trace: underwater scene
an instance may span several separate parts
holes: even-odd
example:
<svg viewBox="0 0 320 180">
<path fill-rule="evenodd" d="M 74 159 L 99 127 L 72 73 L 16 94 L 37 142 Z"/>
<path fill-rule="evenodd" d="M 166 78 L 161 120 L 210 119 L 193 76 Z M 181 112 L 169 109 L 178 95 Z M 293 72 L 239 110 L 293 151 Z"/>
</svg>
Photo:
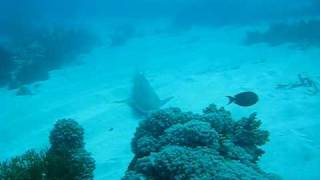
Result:
<svg viewBox="0 0 320 180">
<path fill-rule="evenodd" d="M 0 11 L 0 180 L 299 180 L 320 180 L 320 0 L 314 0 L 91 0 L 46 0 L 1 0 Z"/>
</svg>

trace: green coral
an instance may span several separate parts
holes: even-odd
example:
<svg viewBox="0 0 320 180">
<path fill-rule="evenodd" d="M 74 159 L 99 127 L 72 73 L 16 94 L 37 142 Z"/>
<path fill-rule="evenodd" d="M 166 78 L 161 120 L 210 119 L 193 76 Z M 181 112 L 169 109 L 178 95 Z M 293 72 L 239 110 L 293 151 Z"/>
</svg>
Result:
<svg viewBox="0 0 320 180">
<path fill-rule="evenodd" d="M 256 113 L 252 113 L 249 118 L 243 118 L 235 123 L 234 128 L 233 142 L 237 145 L 244 148 L 248 153 L 252 155 L 253 159 L 253 161 L 257 161 L 259 158 L 264 152 L 259 146 L 264 145 L 269 139 L 269 132 L 265 130 L 261 130 L 260 127 L 262 123 L 261 121 L 256 119 Z"/>
<path fill-rule="evenodd" d="M 51 179 L 61 179 L 72 180 L 93 179 L 93 172 L 95 168 L 95 162 L 89 153 L 83 149 L 79 149 L 74 151 L 70 151 L 66 153 L 53 153 L 49 151 L 47 154 L 47 158 L 46 159 L 48 163 L 47 166 L 47 176 Z"/>
<path fill-rule="evenodd" d="M 177 124 L 172 126 L 165 131 L 163 136 L 159 138 L 161 143 L 162 141 L 162 145 L 168 145 L 166 144 L 175 145 L 192 147 L 203 146 L 207 146 L 209 147 L 216 148 L 219 146 L 218 142 L 219 136 L 218 138 L 218 133 L 214 130 L 216 129 L 211 128 L 209 123 L 200 121 L 198 120 L 192 120 L 183 124 Z"/>
<path fill-rule="evenodd" d="M 203 110 L 203 114 L 198 117 L 203 121 L 208 122 L 210 123 L 212 128 L 213 128 L 221 135 L 225 136 L 229 136 L 232 134 L 234 122 L 232 119 L 231 114 L 229 111 L 227 111 L 222 107 L 218 109 L 215 104 L 211 104 Z"/>
<path fill-rule="evenodd" d="M 71 119 L 61 119 L 56 122 L 51 132 L 49 137 L 51 145 L 47 153 L 48 169 L 48 177 L 52 177 L 55 179 L 72 179 L 76 180 L 87 179 L 93 179 L 93 172 L 95 168 L 95 162 L 88 152 L 84 148 L 84 129 L 75 121 Z"/>
<path fill-rule="evenodd" d="M 66 149 L 71 150 L 80 148 L 84 148 L 84 129 L 75 121 L 71 119 L 61 119 L 56 122 L 53 129 L 50 134 L 49 138 L 51 145 L 51 146 L 50 150 L 59 152 L 60 151 L 65 151 Z"/>
<path fill-rule="evenodd" d="M 30 150 L 26 152 L 23 155 L 15 157 L 10 160 L 5 161 L 0 164 L 0 179 L 4 179 L 17 180 L 22 178 L 28 180 L 33 180 L 42 179 L 46 174 L 46 156 L 45 152 L 41 151 L 42 152 L 37 152 L 34 150 Z"/>
<path fill-rule="evenodd" d="M 46 179 L 51 180 L 81 180 L 85 179 L 88 180 L 93 179 L 93 173 L 95 169 L 95 161 L 88 152 L 84 149 L 84 130 L 77 122 L 71 119 L 63 119 L 57 121 L 50 134 L 50 141 L 51 145 L 49 149 L 38 152 L 33 150 L 31 151 L 27 151 L 24 155 L 15 157 L 0 164 L 0 179 L 21 180 L 19 179 L 34 180 L 42 180 Z"/>
</svg>

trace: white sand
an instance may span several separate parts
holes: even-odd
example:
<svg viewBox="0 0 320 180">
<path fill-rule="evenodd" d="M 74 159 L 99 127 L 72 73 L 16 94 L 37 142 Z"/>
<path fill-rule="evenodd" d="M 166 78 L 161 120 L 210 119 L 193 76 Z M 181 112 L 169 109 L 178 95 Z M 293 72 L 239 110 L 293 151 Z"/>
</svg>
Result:
<svg viewBox="0 0 320 180">
<path fill-rule="evenodd" d="M 277 84 L 295 81 L 298 73 L 304 72 L 319 82 L 320 71 L 319 50 L 315 49 L 304 51 L 291 49 L 286 46 L 276 47 L 270 47 L 263 45 L 247 47 L 240 44 L 245 31 L 228 28 L 221 29 L 214 31 L 210 29 L 195 29 L 191 31 L 174 35 L 157 34 L 133 39 L 125 46 L 111 49 L 107 47 L 103 47 L 84 57 L 85 65 L 70 67 L 52 72 L 50 80 L 42 82 L 35 95 L 18 97 L 4 89 L 0 89 L 0 133 L 0 159 L 5 159 L 21 153 L 30 148 L 41 148 L 48 145 L 48 134 L 55 121 L 60 118 L 74 118 L 86 129 L 86 147 L 93 155 L 97 163 L 96 179 L 120 179 L 132 157 L 129 144 L 140 119 L 133 116 L 131 109 L 124 104 L 115 104 L 111 101 L 127 98 L 131 76 L 136 68 L 143 69 L 160 96 L 164 98 L 173 95 L 175 98 L 165 106 L 177 106 L 183 109 L 198 112 L 210 103 L 215 103 L 220 106 L 224 106 L 227 102 L 226 95 L 232 95 L 245 90 L 252 90 L 260 94 L 260 102 L 255 106 L 247 108 L 232 105 L 225 107 L 232 112 L 235 119 L 248 115 L 253 112 L 258 112 L 258 116 L 263 122 L 263 127 L 271 132 L 270 142 L 265 146 L 266 153 L 261 160 L 261 166 L 267 171 L 278 173 L 286 179 L 320 179 L 320 173 L 317 168 L 320 167 L 320 135 L 317 131 L 320 127 L 320 93 L 316 96 L 310 96 L 305 93 L 305 89 L 283 90 L 274 89 Z"/>
</svg>

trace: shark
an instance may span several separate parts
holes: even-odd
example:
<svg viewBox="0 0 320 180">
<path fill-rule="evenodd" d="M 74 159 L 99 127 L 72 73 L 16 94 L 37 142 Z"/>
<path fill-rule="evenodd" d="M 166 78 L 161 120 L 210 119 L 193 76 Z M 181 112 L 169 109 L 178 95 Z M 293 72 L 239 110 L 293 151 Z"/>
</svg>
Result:
<svg viewBox="0 0 320 180">
<path fill-rule="evenodd" d="M 141 115 L 147 115 L 157 110 L 158 110 L 172 99 L 173 99 L 173 96 L 168 97 L 164 99 L 160 99 L 156 92 L 147 79 L 143 73 L 139 72 L 138 72 L 134 74 L 133 83 L 130 95 L 127 99 L 119 101 L 114 101 L 117 103 L 125 103 L 129 105 L 134 111 Z"/>
</svg>

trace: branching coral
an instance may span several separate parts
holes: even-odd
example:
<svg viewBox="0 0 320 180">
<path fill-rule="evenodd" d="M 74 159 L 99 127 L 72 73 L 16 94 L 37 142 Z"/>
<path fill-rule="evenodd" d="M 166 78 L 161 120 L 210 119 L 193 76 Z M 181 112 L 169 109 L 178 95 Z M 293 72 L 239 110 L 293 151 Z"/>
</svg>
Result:
<svg viewBox="0 0 320 180">
<path fill-rule="evenodd" d="M 47 163 L 47 176 L 53 179 L 69 179 L 76 180 L 89 179 L 93 179 L 93 172 L 95 168 L 95 162 L 89 153 L 83 149 L 79 149 L 77 150 L 70 151 L 70 149 L 69 151 L 56 153 L 48 151 L 46 159 Z"/>
<path fill-rule="evenodd" d="M 33 180 L 38 180 L 42 179 L 45 175 L 46 169 L 46 163 L 45 158 L 46 160 L 45 152 L 37 152 L 34 150 L 29 150 L 24 154 L 20 156 L 15 157 L 10 160 L 1 163 L 0 168 L 0 178 L 1 180 L 8 179 L 16 180 L 20 179 Z"/>
<path fill-rule="evenodd" d="M 225 136 L 230 136 L 232 133 L 233 127 L 233 123 L 234 123 L 231 117 L 231 113 L 225 110 L 223 107 L 219 109 L 214 104 L 210 104 L 208 107 L 203 110 L 203 112 L 204 114 L 198 117 L 203 121 L 208 122 L 212 125 L 210 126 L 215 129 L 220 135 Z"/>
<path fill-rule="evenodd" d="M 247 150 L 248 153 L 252 155 L 253 159 L 253 161 L 257 161 L 259 159 L 258 158 L 265 152 L 261 149 L 257 147 L 265 144 L 268 140 L 269 135 L 268 131 L 262 130 L 259 129 L 261 125 L 261 121 L 256 119 L 256 113 L 252 113 L 249 118 L 243 118 L 235 123 L 233 140 L 234 144 L 239 146 Z"/>
<path fill-rule="evenodd" d="M 50 140 L 51 146 L 48 150 L 39 152 L 33 151 L 27 151 L 24 155 L 13 158 L 9 161 L 3 162 L 0 166 L 0 179 L 28 179 L 32 180 L 55 179 L 81 180 L 86 179 L 93 179 L 93 172 L 95 168 L 95 162 L 91 155 L 84 148 L 84 137 L 83 139 L 84 132 L 83 128 L 75 121 L 71 119 L 61 119 L 63 120 L 58 120 L 50 134 Z"/>
<path fill-rule="evenodd" d="M 203 114 L 186 113 L 177 108 L 170 108 L 156 112 L 141 122 L 132 141 L 132 148 L 135 155 L 123 180 L 142 179 L 148 179 L 159 180 L 163 179 L 174 180 L 183 180 L 187 179 L 194 180 L 221 180 L 228 179 L 232 180 L 247 179 L 259 179 L 263 180 L 278 179 L 262 171 L 257 164 L 258 158 L 262 155 L 263 151 L 259 147 L 267 142 L 268 138 L 268 132 L 260 129 L 261 121 L 256 119 L 256 114 L 252 114 L 249 118 L 244 118 L 238 121 L 232 120 L 230 113 L 222 108 L 219 109 L 213 104 L 204 109 Z"/>
</svg>

